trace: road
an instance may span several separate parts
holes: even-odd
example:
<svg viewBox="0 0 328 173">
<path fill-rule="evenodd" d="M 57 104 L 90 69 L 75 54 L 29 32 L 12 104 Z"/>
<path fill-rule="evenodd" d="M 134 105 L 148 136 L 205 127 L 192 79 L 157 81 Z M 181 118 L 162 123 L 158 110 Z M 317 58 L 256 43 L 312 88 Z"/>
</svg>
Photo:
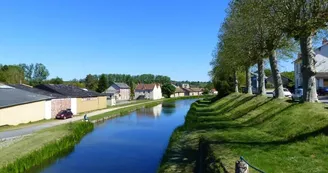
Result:
<svg viewBox="0 0 328 173">
<path fill-rule="evenodd" d="M 30 134 L 43 129 L 60 125 L 72 122 L 84 120 L 82 119 L 85 117 L 81 116 L 76 116 L 78 117 L 69 118 L 71 119 L 62 120 L 47 122 L 33 126 L 25 127 L 20 129 L 1 132 L 0 133 L 0 141 L 5 139 L 8 138 L 13 138 L 13 137 L 25 135 Z M 88 116 L 89 117 L 113 111 L 115 110 L 138 105 L 145 103 L 137 103 L 139 104 L 134 104 L 118 107 L 105 109 L 92 112 L 87 114 Z"/>
</svg>

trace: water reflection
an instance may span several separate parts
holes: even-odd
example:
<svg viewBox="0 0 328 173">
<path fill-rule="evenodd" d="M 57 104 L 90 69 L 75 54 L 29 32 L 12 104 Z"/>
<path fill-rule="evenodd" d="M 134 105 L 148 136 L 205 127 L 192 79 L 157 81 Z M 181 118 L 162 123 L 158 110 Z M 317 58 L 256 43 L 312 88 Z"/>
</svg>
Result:
<svg viewBox="0 0 328 173">
<path fill-rule="evenodd" d="M 175 107 L 165 107 L 158 105 L 152 108 L 147 108 L 136 111 L 123 116 L 105 121 L 84 137 L 79 144 L 75 146 L 74 151 L 64 157 L 60 157 L 54 162 L 49 162 L 42 165 L 37 169 L 31 170 L 33 171 L 28 173 L 58 173 L 62 172 L 67 173 L 88 173 L 92 172 L 99 173 L 106 173 L 110 172 L 121 173 L 151 173 L 156 172 L 173 130 L 184 122 L 184 117 L 189 109 L 191 103 L 196 100 L 183 100 L 175 102 Z"/>
<path fill-rule="evenodd" d="M 136 111 L 136 113 L 137 117 L 144 116 L 154 118 L 156 118 L 160 116 L 162 109 L 162 104 L 160 104 L 156 106 L 151 108 L 143 108 Z"/>
</svg>

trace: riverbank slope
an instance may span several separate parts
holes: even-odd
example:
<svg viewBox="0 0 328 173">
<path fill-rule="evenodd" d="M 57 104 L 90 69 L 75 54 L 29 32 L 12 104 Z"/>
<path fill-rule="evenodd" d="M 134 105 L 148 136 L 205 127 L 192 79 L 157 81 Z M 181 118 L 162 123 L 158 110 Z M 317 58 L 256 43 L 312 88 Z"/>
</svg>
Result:
<svg viewBox="0 0 328 173">
<path fill-rule="evenodd" d="M 307 103 L 301 104 L 289 102 L 285 100 L 270 99 L 265 97 L 239 94 L 233 94 L 216 101 L 198 101 L 193 104 L 189 111 L 184 125 L 176 129 L 172 136 L 158 172 L 234 172 L 235 162 L 242 156 L 250 163 L 255 166 L 266 172 L 325 172 L 328 168 L 328 154 L 328 149 L 326 145 L 328 141 L 328 112 L 326 105 L 318 103 L 316 104 Z"/>
</svg>

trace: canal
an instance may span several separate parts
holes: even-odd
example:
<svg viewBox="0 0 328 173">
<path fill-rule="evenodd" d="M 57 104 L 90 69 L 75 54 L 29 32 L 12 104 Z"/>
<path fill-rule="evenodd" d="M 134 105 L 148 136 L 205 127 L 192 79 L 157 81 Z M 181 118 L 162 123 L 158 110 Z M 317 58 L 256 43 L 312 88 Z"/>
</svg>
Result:
<svg viewBox="0 0 328 173">
<path fill-rule="evenodd" d="M 60 172 L 71 173 L 91 173 L 89 172 L 106 173 L 112 172 L 119 173 L 152 173 L 156 172 L 169 141 L 170 136 L 175 128 L 184 123 L 184 118 L 188 111 L 191 104 L 196 100 L 181 100 L 173 102 L 164 103 L 151 108 L 144 108 L 120 117 L 115 118 L 96 125 L 95 129 L 84 137 L 79 144 L 76 145 L 74 149 L 64 156 L 46 163 L 30 171 L 32 173 L 56 173 Z"/>
</svg>

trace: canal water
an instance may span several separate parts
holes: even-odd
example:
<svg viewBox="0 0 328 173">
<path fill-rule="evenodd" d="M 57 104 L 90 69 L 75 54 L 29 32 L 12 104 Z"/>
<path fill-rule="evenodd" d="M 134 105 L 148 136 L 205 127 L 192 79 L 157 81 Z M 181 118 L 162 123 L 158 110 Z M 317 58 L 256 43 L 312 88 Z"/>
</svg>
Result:
<svg viewBox="0 0 328 173">
<path fill-rule="evenodd" d="M 96 126 L 93 132 L 87 134 L 75 148 L 68 154 L 32 170 L 30 172 L 43 173 L 57 173 L 61 172 L 68 173 L 92 173 L 90 172 L 100 173 L 155 173 L 159 165 L 162 157 L 165 151 L 172 133 L 175 128 L 184 123 L 184 118 L 191 105 L 195 100 L 181 100 L 173 102 L 161 104 L 151 108 L 144 108 L 121 117 L 106 121 Z"/>
</svg>

